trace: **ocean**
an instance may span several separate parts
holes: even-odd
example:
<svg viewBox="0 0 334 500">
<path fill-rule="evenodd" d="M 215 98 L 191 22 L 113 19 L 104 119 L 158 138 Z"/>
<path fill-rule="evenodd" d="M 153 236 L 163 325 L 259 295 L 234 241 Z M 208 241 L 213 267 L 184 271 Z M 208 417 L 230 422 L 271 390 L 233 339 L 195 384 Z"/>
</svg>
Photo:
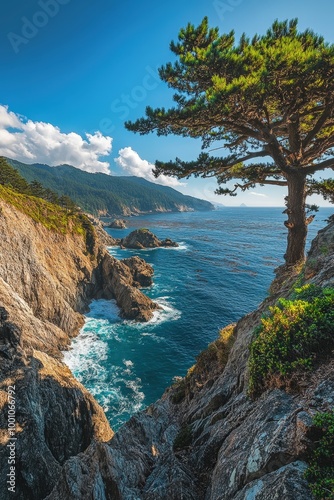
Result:
<svg viewBox="0 0 334 500">
<path fill-rule="evenodd" d="M 139 255 L 155 268 L 154 285 L 143 291 L 163 307 L 150 322 L 142 324 L 120 318 L 116 303 L 104 300 L 93 301 L 80 335 L 72 341 L 71 349 L 64 354 L 64 360 L 78 380 L 92 393 L 103 408 L 112 427 L 115 431 L 136 412 L 158 399 L 176 376 L 184 376 L 189 368 L 195 363 L 196 357 L 208 344 L 216 338 L 220 329 L 254 309 L 265 298 L 274 275 L 274 269 L 282 263 L 286 244 L 286 232 L 283 222 L 286 217 L 282 213 L 283 208 L 267 208 L 227 207 L 211 212 L 198 212 L 155 214 L 128 218 L 127 230 L 106 230 L 115 237 L 123 237 L 136 228 L 148 228 L 161 239 L 168 237 L 179 243 L 179 248 L 162 248 L 139 251 L 109 247 L 110 253 L 119 259 Z M 332 208 L 321 208 L 309 229 L 308 247 L 318 230 L 326 225 L 325 219 L 334 212 Z"/>
</svg>

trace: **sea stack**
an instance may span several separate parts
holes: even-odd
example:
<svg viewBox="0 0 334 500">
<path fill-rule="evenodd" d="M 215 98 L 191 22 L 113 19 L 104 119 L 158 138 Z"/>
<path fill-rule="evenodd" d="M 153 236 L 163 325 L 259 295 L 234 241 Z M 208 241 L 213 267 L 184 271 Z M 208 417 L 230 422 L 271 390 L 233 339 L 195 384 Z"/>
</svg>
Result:
<svg viewBox="0 0 334 500">
<path fill-rule="evenodd" d="M 179 245 L 175 242 L 168 238 L 163 240 L 159 240 L 152 232 L 145 228 L 141 228 L 136 230 L 132 232 L 127 236 L 121 240 L 121 247 L 133 249 L 155 248 L 162 247 L 178 247 Z"/>
</svg>

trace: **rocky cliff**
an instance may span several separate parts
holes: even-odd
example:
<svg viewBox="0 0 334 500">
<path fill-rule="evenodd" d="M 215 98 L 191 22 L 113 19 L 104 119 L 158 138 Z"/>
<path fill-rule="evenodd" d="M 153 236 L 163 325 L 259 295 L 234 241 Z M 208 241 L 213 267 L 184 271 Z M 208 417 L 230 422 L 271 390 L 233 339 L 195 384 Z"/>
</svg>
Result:
<svg viewBox="0 0 334 500">
<path fill-rule="evenodd" d="M 282 386 L 272 386 L 256 398 L 249 396 L 249 348 L 262 315 L 281 296 L 288 295 L 295 284 L 312 283 L 322 286 L 334 286 L 334 221 L 318 234 L 312 246 L 306 266 L 302 270 L 280 274 L 272 288 L 271 294 L 256 310 L 222 332 L 220 338 L 199 356 L 197 363 L 186 377 L 167 390 L 160 400 L 131 418 L 114 436 L 99 407 L 53 353 L 60 346 L 49 346 L 53 328 L 66 327 L 70 333 L 80 321 L 74 313 L 65 322 L 52 315 L 50 305 L 40 308 L 31 295 L 32 312 L 21 297 L 29 292 L 25 288 L 12 292 L 12 283 L 6 283 L 5 292 L 17 296 L 14 308 L 6 301 L 10 314 L 2 310 L 0 329 L 0 355 L 3 361 L 1 389 L 2 403 L 0 454 L 2 492 L 5 479 L 8 435 L 6 427 L 6 387 L 15 384 L 17 392 L 17 498 L 59 500 L 103 499 L 234 500 L 310 500 L 312 496 L 304 475 L 312 428 L 312 418 L 315 413 L 333 408 L 334 378 L 333 356 L 329 353 L 314 370 L 303 373 L 294 391 Z M 148 270 L 133 271 L 134 262 L 127 262 L 129 273 L 138 284 Z M 108 275 L 109 267 L 102 264 L 101 274 Z M 66 343 L 66 332 L 59 344 Z M 60 279 L 56 291 L 62 289 Z M 76 284 L 80 290 L 81 279 Z"/>
<path fill-rule="evenodd" d="M 320 232 L 311 249 L 307 264 L 302 274 L 298 276 L 294 273 L 281 274 L 273 289 L 272 295 L 255 311 L 229 327 L 229 339 L 221 355 L 213 356 L 218 343 L 199 357 L 197 364 L 187 377 L 166 391 L 161 400 L 130 419 L 108 443 L 94 443 L 82 454 L 72 458 L 65 463 L 58 482 L 47 500 L 100 498 L 105 499 L 152 499 L 268 500 L 309 500 L 313 498 L 304 474 L 307 467 L 306 460 L 312 426 L 312 418 L 315 412 L 326 411 L 333 407 L 334 381 L 333 356 L 329 358 L 312 372 L 305 373 L 297 391 L 287 391 L 282 388 L 271 388 L 255 399 L 250 398 L 247 391 L 249 376 L 248 364 L 250 343 L 263 312 L 283 294 L 287 294 L 295 282 L 310 282 L 323 286 L 333 286 L 334 282 L 334 222 Z"/>
<path fill-rule="evenodd" d="M 109 255 L 104 245 L 114 243 L 100 227 L 87 226 L 74 228 L 74 218 L 66 217 L 69 227 L 57 229 L 47 227 L 45 220 L 51 221 L 50 205 L 7 191 L 18 207 L 5 201 L 5 191 L 0 199 L 0 350 L 0 499 L 13 497 L 6 484 L 10 470 L 9 455 L 10 436 L 8 432 L 9 412 L 8 386 L 14 387 L 15 401 L 15 445 L 16 488 L 14 498 L 30 499 L 43 498 L 50 492 L 59 476 L 63 464 L 72 456 L 84 451 L 93 442 L 108 441 L 113 435 L 103 411 L 84 387 L 74 379 L 70 371 L 61 361 L 62 351 L 69 345 L 71 337 L 77 334 L 84 321 L 83 315 L 92 299 L 102 297 L 116 300 L 124 317 L 141 321 L 151 318 L 157 306 L 138 289 L 142 286 L 149 286 L 152 282 L 153 269 L 141 259 L 135 258 L 125 262 L 118 261 Z M 50 212 L 43 223 L 37 221 L 38 209 Z M 30 207 L 34 217 L 28 215 Z"/>
</svg>

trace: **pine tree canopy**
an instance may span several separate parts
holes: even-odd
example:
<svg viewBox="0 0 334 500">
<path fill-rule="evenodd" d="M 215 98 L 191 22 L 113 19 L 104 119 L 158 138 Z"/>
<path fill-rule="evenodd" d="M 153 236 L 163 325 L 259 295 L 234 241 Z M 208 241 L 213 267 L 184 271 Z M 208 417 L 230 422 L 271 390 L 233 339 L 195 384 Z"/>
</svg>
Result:
<svg viewBox="0 0 334 500">
<path fill-rule="evenodd" d="M 302 168 L 307 175 L 334 166 L 333 150 L 334 144 L 334 46 L 325 43 L 323 38 L 308 30 L 300 34 L 297 30 L 297 20 L 281 22 L 276 21 L 264 36 L 255 35 L 252 40 L 243 35 L 237 45 L 233 32 L 220 36 L 217 29 L 208 29 L 208 22 L 205 18 L 199 27 L 190 26 L 180 31 L 178 44 L 171 42 L 171 49 L 180 59 L 174 64 L 170 63 L 160 69 L 160 78 L 177 91 L 174 97 L 177 106 L 168 110 L 147 108 L 147 117 L 126 124 L 128 129 L 144 134 L 155 130 L 158 135 L 174 134 L 203 139 L 203 149 L 209 148 L 213 143 L 219 142 L 222 148 L 229 150 L 230 154 L 222 157 L 213 156 L 203 152 L 195 162 L 184 162 L 178 159 L 174 162 L 157 162 L 155 173 L 187 177 L 193 174 L 204 177 L 217 176 L 219 183 L 223 184 L 231 179 L 241 179 L 238 187 L 245 189 L 256 184 L 285 184 L 283 174 L 294 168 Z M 263 163 L 258 159 L 271 157 L 272 161 Z"/>
<path fill-rule="evenodd" d="M 265 35 L 256 35 L 251 39 L 244 34 L 237 43 L 233 32 L 220 35 L 218 28 L 209 28 L 207 17 L 197 28 L 190 24 L 180 31 L 177 43 L 172 42 L 170 48 L 176 56 L 176 62 L 167 64 L 160 69 L 160 78 L 176 91 L 174 98 L 175 106 L 170 109 L 146 107 L 146 117 L 126 124 L 127 129 L 144 134 L 155 131 L 159 136 L 172 134 L 201 139 L 203 151 L 195 161 L 186 162 L 179 159 L 167 162 L 157 161 L 154 172 L 156 176 L 162 174 L 186 178 L 192 175 L 204 177 L 216 177 L 219 185 L 218 193 L 235 195 L 238 189 L 243 191 L 258 185 L 271 185 L 288 186 L 287 211 L 293 215 L 288 220 L 289 230 L 301 225 L 301 218 L 295 213 L 303 211 L 305 220 L 305 197 L 313 193 L 321 194 L 327 199 L 334 201 L 333 180 L 317 180 L 311 178 L 314 173 L 334 168 L 334 45 L 327 44 L 322 37 L 309 30 L 298 32 L 297 19 L 281 22 L 275 21 Z M 295 187 L 297 180 L 302 185 L 297 196 Z M 300 207 L 296 208 L 296 196 L 300 198 Z M 291 262 L 297 259 L 296 255 L 290 258 Z"/>
</svg>

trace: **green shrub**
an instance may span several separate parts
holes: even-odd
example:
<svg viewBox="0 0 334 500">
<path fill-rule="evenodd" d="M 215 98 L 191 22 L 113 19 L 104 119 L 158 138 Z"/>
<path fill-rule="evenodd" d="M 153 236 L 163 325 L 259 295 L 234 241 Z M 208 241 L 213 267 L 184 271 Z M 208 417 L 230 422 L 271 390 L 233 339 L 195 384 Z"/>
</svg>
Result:
<svg viewBox="0 0 334 500">
<path fill-rule="evenodd" d="M 184 399 L 186 395 L 186 382 L 185 378 L 181 378 L 181 379 L 174 383 L 172 387 L 173 391 L 173 393 L 171 397 L 171 400 L 173 404 L 177 404 L 181 403 Z"/>
<path fill-rule="evenodd" d="M 236 334 L 235 324 L 231 324 L 220 330 L 218 339 L 209 344 L 207 348 L 196 357 L 196 364 L 191 367 L 188 371 L 186 377 L 176 382 L 173 386 L 173 392 L 171 398 L 172 404 L 179 404 L 196 389 L 201 388 L 209 378 L 212 378 L 219 373 L 220 373 L 227 363 L 228 357 L 235 340 Z"/>
<path fill-rule="evenodd" d="M 300 370 L 304 371 L 312 369 L 321 358 L 328 356 L 334 346 L 334 289 L 317 287 L 313 285 L 308 285 L 295 290 L 290 300 L 280 299 L 275 306 L 269 308 L 269 314 L 261 319 L 261 324 L 255 331 L 255 338 L 251 344 L 249 364 L 250 372 L 250 381 L 249 390 L 250 394 L 255 395 L 273 384 L 278 380 L 287 380 L 292 373 Z"/>
<path fill-rule="evenodd" d="M 309 455 L 309 466 L 305 475 L 310 485 L 311 490 L 315 498 L 321 500 L 334 498 L 334 411 L 326 413 L 318 413 L 314 418 L 313 423 L 317 431 L 315 435 L 316 443 L 315 447 Z"/>
<path fill-rule="evenodd" d="M 201 378 L 206 378 L 206 375 L 213 374 L 215 366 L 218 370 L 226 365 L 228 358 L 230 352 L 235 340 L 235 324 L 233 323 L 225 327 L 219 331 L 219 337 L 214 341 L 208 345 L 207 349 L 201 352 L 196 359 L 196 364 L 188 373 L 188 375 L 201 375 Z"/>
</svg>

